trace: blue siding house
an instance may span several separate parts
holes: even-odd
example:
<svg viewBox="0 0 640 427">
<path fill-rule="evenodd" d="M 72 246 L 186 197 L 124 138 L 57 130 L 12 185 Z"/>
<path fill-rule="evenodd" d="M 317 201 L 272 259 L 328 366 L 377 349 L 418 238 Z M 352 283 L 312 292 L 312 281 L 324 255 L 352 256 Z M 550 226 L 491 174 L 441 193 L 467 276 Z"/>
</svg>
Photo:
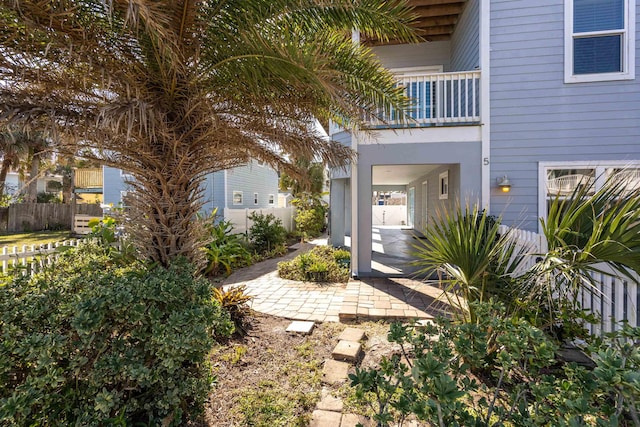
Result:
<svg viewBox="0 0 640 427">
<path fill-rule="evenodd" d="M 204 205 L 202 210 L 204 214 L 210 214 L 216 207 L 221 214 L 224 209 L 241 209 L 248 208 L 252 209 L 277 207 L 278 181 L 278 174 L 274 169 L 261 162 L 253 161 L 247 165 L 217 172 L 207 175 L 203 185 Z M 127 175 L 119 169 L 104 166 L 103 170 L 104 194 L 104 203 L 116 206 L 122 203 L 128 189 L 126 183 Z"/>
<path fill-rule="evenodd" d="M 424 43 L 383 45 L 375 40 L 366 40 L 354 31 L 354 41 L 369 44 L 381 63 L 393 73 L 415 103 L 409 112 L 414 121 L 405 126 L 390 119 L 370 122 L 371 132 L 350 133 L 331 125 L 330 137 L 353 148 L 359 155 L 349 167 L 331 171 L 331 242 L 336 245 L 351 244 L 353 275 L 371 275 L 372 231 L 371 199 L 374 191 L 405 191 L 407 195 L 407 226 L 421 231 L 439 211 L 449 209 L 453 204 L 477 201 L 493 215 L 502 215 L 506 224 L 537 232 L 539 216 L 545 217 L 549 195 L 567 192 L 584 182 L 599 183 L 612 174 L 622 174 L 632 182 L 640 184 L 640 91 L 638 53 L 640 33 L 636 0 L 486 0 L 408 1 L 416 6 L 418 33 L 425 39 Z M 512 185 L 507 193 L 500 185 L 506 180 Z"/>
</svg>

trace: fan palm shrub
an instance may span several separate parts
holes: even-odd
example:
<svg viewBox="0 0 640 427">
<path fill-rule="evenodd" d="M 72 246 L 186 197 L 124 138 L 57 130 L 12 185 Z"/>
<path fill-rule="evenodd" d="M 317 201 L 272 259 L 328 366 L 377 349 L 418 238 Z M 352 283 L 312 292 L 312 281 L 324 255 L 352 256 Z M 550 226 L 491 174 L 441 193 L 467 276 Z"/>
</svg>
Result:
<svg viewBox="0 0 640 427">
<path fill-rule="evenodd" d="M 500 218 L 494 218 L 476 205 L 472 206 L 457 204 L 453 210 L 438 213 L 434 221 L 429 224 L 424 232 L 426 239 L 418 239 L 413 246 L 416 259 L 413 264 L 423 268 L 417 273 L 429 275 L 437 274 L 440 282 L 444 287 L 444 296 L 462 321 L 476 323 L 477 317 L 471 302 L 484 302 L 495 296 L 511 308 L 509 292 L 513 285 L 517 273 L 522 267 L 526 248 L 519 246 L 509 233 L 499 234 Z"/>
<path fill-rule="evenodd" d="M 367 47 L 352 43 L 351 30 L 357 27 L 362 34 L 385 42 L 391 38 L 405 42 L 416 40 L 409 25 L 414 16 L 406 2 L 379 0 L 231 0 L 219 2 L 127 0 L 106 2 L 90 0 L 14 0 L 0 2 L 0 119 L 22 126 L 35 121 L 45 123 L 69 145 L 62 148 L 127 171 L 134 178 L 129 231 L 144 257 L 165 266 L 182 254 L 197 262 L 205 233 L 192 223 L 202 204 L 202 184 L 207 173 L 247 163 L 251 159 L 259 159 L 294 177 L 300 175 L 295 159 L 310 159 L 334 166 L 347 164 L 352 157 L 351 149 L 323 138 L 312 123 L 316 118 L 325 123 L 330 119 L 348 129 L 361 128 L 368 117 L 384 119 L 393 110 L 402 121 L 407 99 L 391 74 L 383 69 Z"/>
<path fill-rule="evenodd" d="M 550 204 L 547 219 L 540 219 L 541 229 L 547 243 L 547 250 L 539 255 L 538 261 L 522 278 L 518 292 L 519 297 L 542 326 L 551 327 L 561 318 L 580 316 L 582 311 L 579 302 L 579 295 L 583 292 L 591 293 L 606 300 L 610 296 L 602 295 L 596 279 L 602 274 L 614 274 L 631 281 L 636 281 L 635 273 L 640 273 L 640 188 L 630 188 L 628 181 L 618 179 L 614 175 L 602 178 L 604 184 L 596 191 L 591 184 L 579 186 L 567 197 L 556 196 Z"/>
</svg>

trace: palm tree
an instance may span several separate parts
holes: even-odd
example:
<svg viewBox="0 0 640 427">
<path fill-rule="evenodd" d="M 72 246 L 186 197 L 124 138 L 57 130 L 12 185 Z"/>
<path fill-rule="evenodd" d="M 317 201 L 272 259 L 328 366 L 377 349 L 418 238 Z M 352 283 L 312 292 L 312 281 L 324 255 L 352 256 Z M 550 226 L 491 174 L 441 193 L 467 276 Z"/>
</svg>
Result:
<svg viewBox="0 0 640 427">
<path fill-rule="evenodd" d="M 2 162 L 0 166 L 0 195 L 4 195 L 6 179 L 8 173 L 12 168 L 16 168 L 19 164 L 21 159 L 28 153 L 28 139 L 26 133 L 14 129 L 8 128 L 1 132 L 0 133 L 0 152 L 2 156 Z"/>
<path fill-rule="evenodd" d="M 146 258 L 166 266 L 180 254 L 195 259 L 202 241 L 192 223 L 201 205 L 201 184 L 206 173 L 242 164 L 254 157 L 295 176 L 296 169 L 287 158 L 314 158 L 331 165 L 342 165 L 351 160 L 352 151 L 336 143 L 324 140 L 311 125 L 313 119 L 332 120 L 349 129 L 360 128 L 366 118 L 404 109 L 408 103 L 391 75 L 382 68 L 367 48 L 351 43 L 352 28 L 380 40 L 415 40 L 409 25 L 413 15 L 402 0 L 230 0 L 217 2 L 128 0 L 100 1 L 90 0 L 36 1 L 2 0 L 0 8 L 0 118 L 21 123 L 47 118 L 51 128 L 77 143 L 73 149 L 128 171 L 135 178 L 134 223 L 129 227 Z"/>
</svg>

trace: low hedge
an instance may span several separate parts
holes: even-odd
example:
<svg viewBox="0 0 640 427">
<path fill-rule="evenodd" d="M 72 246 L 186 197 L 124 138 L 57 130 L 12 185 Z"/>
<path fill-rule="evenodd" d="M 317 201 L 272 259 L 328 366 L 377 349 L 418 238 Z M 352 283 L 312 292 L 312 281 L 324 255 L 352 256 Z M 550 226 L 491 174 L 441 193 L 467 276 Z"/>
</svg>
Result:
<svg viewBox="0 0 640 427">
<path fill-rule="evenodd" d="M 291 260 L 278 263 L 278 270 L 280 277 L 291 280 L 325 282 L 345 282 L 349 280 L 350 266 L 350 254 L 347 250 L 338 249 L 328 246 L 316 246 L 310 252 L 302 254 Z"/>
<path fill-rule="evenodd" d="M 138 265 L 116 266 L 104 251 L 85 247 L 67 252 L 53 265 L 31 278 L 19 277 L 0 289 L 0 407 L 0 425 L 100 425 L 111 424 L 180 425 L 201 409 L 209 391 L 211 380 L 206 358 L 216 337 L 228 336 L 234 329 L 229 317 L 212 299 L 211 287 L 205 279 L 194 279 L 194 269 L 186 261 L 178 261 L 169 269 L 157 267 L 148 269 Z"/>
</svg>

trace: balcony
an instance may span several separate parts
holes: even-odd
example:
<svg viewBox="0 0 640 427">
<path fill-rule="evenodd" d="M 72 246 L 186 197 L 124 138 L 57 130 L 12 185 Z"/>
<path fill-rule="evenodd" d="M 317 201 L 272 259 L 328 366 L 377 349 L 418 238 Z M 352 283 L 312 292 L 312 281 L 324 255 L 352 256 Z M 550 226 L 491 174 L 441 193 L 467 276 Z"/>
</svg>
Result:
<svg viewBox="0 0 640 427">
<path fill-rule="evenodd" d="M 102 190 L 103 184 L 103 176 L 101 168 L 93 168 L 89 169 L 74 169 L 74 185 L 76 189 L 91 190 Z"/>
<path fill-rule="evenodd" d="M 422 74 L 398 76 L 399 85 L 404 86 L 407 97 L 413 102 L 407 113 L 410 118 L 408 125 L 400 123 L 393 112 L 383 120 L 376 119 L 369 121 L 374 128 L 385 128 L 437 126 L 479 124 L 480 120 L 479 103 L 480 79 L 481 71 L 469 71 L 465 72 Z"/>
</svg>

